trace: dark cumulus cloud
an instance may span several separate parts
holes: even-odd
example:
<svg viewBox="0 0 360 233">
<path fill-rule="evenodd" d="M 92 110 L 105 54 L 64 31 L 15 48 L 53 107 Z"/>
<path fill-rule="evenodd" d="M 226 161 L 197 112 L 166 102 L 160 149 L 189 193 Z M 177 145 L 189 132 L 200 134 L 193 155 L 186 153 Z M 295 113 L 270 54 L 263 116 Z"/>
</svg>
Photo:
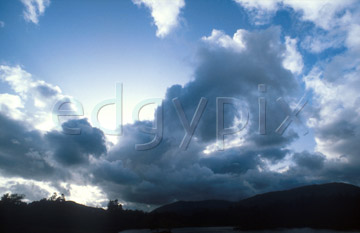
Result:
<svg viewBox="0 0 360 233">
<path fill-rule="evenodd" d="M 248 32 L 244 37 L 245 49 L 240 52 L 227 48 L 205 44 L 200 47 L 198 53 L 198 65 L 194 73 L 194 79 L 183 86 L 175 85 L 168 88 L 162 107 L 164 114 L 164 129 L 162 143 L 155 148 L 145 151 L 136 151 L 133 145 L 150 141 L 152 136 L 141 134 L 139 130 L 142 126 L 148 126 L 149 122 L 139 122 L 124 127 L 124 136 L 94 168 L 94 183 L 102 187 L 110 197 L 117 198 L 127 202 L 157 205 L 179 200 L 191 200 L 220 199 L 237 200 L 255 193 L 286 187 L 294 187 L 305 182 L 301 177 L 290 174 L 282 174 L 271 170 L 268 166 L 278 163 L 292 152 L 286 148 L 299 136 L 291 128 L 283 135 L 276 134 L 275 130 L 287 115 L 281 109 L 276 102 L 276 98 L 283 97 L 289 102 L 301 97 L 299 83 L 289 70 L 285 69 L 282 64 L 283 59 L 282 55 L 285 49 L 280 40 L 280 28 L 274 27 L 263 31 Z M 222 151 L 211 150 L 207 155 L 203 150 L 216 143 L 216 97 L 233 97 L 238 99 L 240 104 L 225 110 L 225 121 L 228 127 L 236 123 L 235 119 L 240 116 L 245 119 L 244 115 L 249 114 L 249 122 L 244 133 L 228 137 L 225 144 L 232 140 L 241 139 L 241 143 L 229 149 Z M 188 149 L 184 152 L 178 147 L 185 133 L 172 102 L 173 98 L 179 99 L 187 117 L 190 121 L 202 96 L 207 98 L 208 102 Z M 258 135 L 258 84 L 264 84 L 268 87 L 265 94 L 268 101 L 267 112 L 268 116 L 267 135 Z"/>
<path fill-rule="evenodd" d="M 78 120 L 70 120 L 62 124 L 62 127 L 65 128 L 79 129 L 81 130 L 79 134 L 72 135 L 66 134 L 62 132 L 56 131 L 51 131 L 45 135 L 45 140 L 49 143 L 49 147 L 52 148 L 53 154 L 54 159 L 60 163 L 66 165 L 75 165 L 89 162 L 88 161 L 90 156 L 97 158 L 99 157 L 107 151 L 105 143 L 105 137 L 102 131 L 96 128 L 93 128 L 90 124 L 86 119 L 82 119 Z"/>
<path fill-rule="evenodd" d="M 22 122 L 11 119 L 0 113 L 0 120 L 1 124 L 0 131 L 0 166 L 3 173 L 10 175 L 18 175 L 24 177 L 34 177 L 40 179 L 54 173 L 54 168 L 46 159 L 44 144 L 42 135 L 37 130 L 27 130 L 28 126 Z"/>
<path fill-rule="evenodd" d="M 295 153 L 293 157 L 295 162 L 299 167 L 304 168 L 311 170 L 319 170 L 323 168 L 325 160 L 325 156 L 321 154 L 317 153 L 313 153 L 313 154 L 306 151 L 305 151 L 301 153 Z"/>
<path fill-rule="evenodd" d="M 67 168 L 72 165 L 87 164 L 92 155 L 95 159 L 107 152 L 104 135 L 99 129 L 91 127 L 86 119 L 72 120 L 63 124 L 63 127 L 76 127 L 81 129 L 81 134 L 74 137 L 74 135 L 67 135 L 57 131 L 52 131 L 44 134 L 40 131 L 33 129 L 23 121 L 10 119 L 10 118 L 0 113 L 0 120 L 1 124 L 0 131 L 0 170 L 3 176 L 14 176 L 37 180 L 54 182 L 54 186 L 60 181 L 71 180 L 73 170 Z"/>
</svg>

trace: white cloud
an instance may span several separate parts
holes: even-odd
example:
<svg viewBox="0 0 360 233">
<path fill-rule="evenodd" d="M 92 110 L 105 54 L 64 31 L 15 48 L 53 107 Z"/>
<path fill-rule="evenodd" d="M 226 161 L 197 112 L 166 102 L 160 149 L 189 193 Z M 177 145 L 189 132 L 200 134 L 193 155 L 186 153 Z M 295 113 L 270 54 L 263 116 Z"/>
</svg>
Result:
<svg viewBox="0 0 360 233">
<path fill-rule="evenodd" d="M 241 5 L 250 13 L 252 22 L 259 25 L 268 23 L 270 19 L 276 12 L 278 8 L 278 0 L 271 1 L 267 0 L 233 0 L 236 2 Z"/>
<path fill-rule="evenodd" d="M 340 33 L 334 30 L 335 31 L 330 31 L 324 34 L 316 33 L 306 36 L 304 40 L 301 43 L 302 48 L 303 48 L 313 53 L 320 53 L 325 50 L 329 48 L 338 48 L 342 46 L 346 38 L 346 31 L 342 33 Z"/>
<path fill-rule="evenodd" d="M 354 28 L 354 24 L 359 24 L 357 9 L 355 6 L 356 0 L 345 0 L 341 1 L 331 0 L 319 0 L 315 1 L 307 0 L 276 0 L 272 1 L 262 0 L 233 0 L 236 2 L 247 10 L 255 24 L 261 24 L 268 23 L 278 10 L 290 8 L 300 15 L 300 20 L 314 23 L 316 28 L 321 29 L 319 33 L 316 29 L 314 32 L 310 31 L 309 34 L 301 44 L 306 49 L 314 53 L 318 53 L 330 48 L 336 48 L 341 47 L 346 40 L 348 46 L 352 42 L 346 38 L 355 33 L 351 30 Z"/>
<path fill-rule="evenodd" d="M 51 116 L 51 111 L 54 104 L 60 99 L 66 97 L 61 93 L 61 89 L 57 86 L 47 83 L 42 80 L 34 80 L 31 74 L 26 71 L 19 66 L 10 66 L 0 65 L 0 80 L 8 84 L 10 88 L 14 91 L 16 95 L 8 94 L 3 94 L 0 99 L 0 105 L 2 108 L 6 108 L 10 111 L 11 109 L 11 113 L 6 114 L 14 119 L 18 119 L 21 117 L 26 116 L 26 121 L 31 122 L 37 129 L 44 130 L 48 130 L 52 128 L 53 124 Z M 19 112 L 19 108 L 23 108 L 21 112 Z"/>
<path fill-rule="evenodd" d="M 343 10 L 354 2 L 354 0 L 345 0 L 341 1 L 327 0 L 318 0 L 314 1 L 308 0 L 276 0 L 272 1 L 264 0 L 235 0 L 235 1 L 253 14 L 257 14 L 255 16 L 257 20 L 264 20 L 260 17 L 267 17 L 274 14 L 277 10 L 283 7 L 289 7 L 300 13 L 301 13 L 301 19 L 305 21 L 309 21 L 313 22 L 317 26 L 327 30 L 335 26 L 337 22 L 334 22 L 335 15 Z"/>
<path fill-rule="evenodd" d="M 13 95 L 5 93 L 6 94 L 0 94 L 0 112 L 5 115 L 11 118 L 16 119 L 22 119 L 24 115 L 21 109 L 25 108 L 24 107 L 24 104 L 20 97 L 16 95 Z"/>
<path fill-rule="evenodd" d="M 169 1 L 159 0 L 133 0 L 133 3 L 139 6 L 143 4 L 151 10 L 151 14 L 154 20 L 155 25 L 157 26 L 157 30 L 156 35 L 162 38 L 169 34 L 178 24 L 180 11 L 185 5 L 185 0 L 173 0 Z"/>
<path fill-rule="evenodd" d="M 258 0 L 236 0 L 234 1 L 242 5 L 247 9 L 257 8 L 258 9 L 269 11 L 273 11 L 277 10 L 278 5 L 277 7 L 279 1 Z"/>
<path fill-rule="evenodd" d="M 2 21 L 0 21 L 0 28 L 1 28 L 5 27 L 5 23 Z"/>
<path fill-rule="evenodd" d="M 246 47 L 244 37 L 247 33 L 247 31 L 242 29 L 238 29 L 236 33 L 231 38 L 230 36 L 225 34 L 224 32 L 219 30 L 213 29 L 211 35 L 207 37 L 206 36 L 202 37 L 202 40 L 210 44 L 216 45 L 224 48 L 233 49 L 237 51 L 241 51 L 245 49 Z"/>
<path fill-rule="evenodd" d="M 50 0 L 22 0 L 20 1 L 24 4 L 25 8 L 23 12 L 24 19 L 28 22 L 31 22 L 35 24 L 38 24 L 39 20 L 39 17 L 44 14 L 46 7 L 48 7 L 50 3 Z"/>
<path fill-rule="evenodd" d="M 341 76 L 335 79 L 327 72 L 323 72 L 318 68 L 314 68 L 304 79 L 307 89 L 312 90 L 314 94 L 313 102 L 315 107 L 313 116 L 309 121 L 309 125 L 315 130 L 316 150 L 331 158 L 335 158 L 339 159 L 346 155 L 349 158 L 356 158 L 359 147 L 360 129 L 359 127 L 360 123 L 360 106 L 359 108 L 360 99 L 358 90 L 360 86 L 359 74 L 360 66 L 359 60 L 353 68 L 353 71 L 342 71 Z M 340 65 L 333 61 L 327 65 L 332 66 Z"/>
<path fill-rule="evenodd" d="M 292 73 L 299 74 L 302 72 L 303 66 L 303 62 L 301 54 L 297 51 L 297 41 L 296 39 L 292 39 L 289 37 L 285 37 L 285 39 L 286 51 L 284 55 L 283 66 L 287 69 L 291 71 Z"/>
<path fill-rule="evenodd" d="M 43 107 L 46 105 L 45 103 L 61 94 L 61 89 L 57 86 L 47 83 L 42 80 L 34 80 L 31 74 L 26 71 L 19 66 L 12 66 L 14 67 L 8 66 L 0 65 L 0 80 L 7 82 L 14 91 L 21 96 L 21 98 L 26 100 L 29 97 L 33 98 L 34 104 L 38 107 Z"/>
<path fill-rule="evenodd" d="M 360 35 L 360 25 L 356 24 L 353 24 L 349 27 L 349 31 L 348 36 L 346 40 L 347 47 L 350 48 L 355 49 L 359 49 L 360 47 L 360 39 L 359 41 Z"/>
<path fill-rule="evenodd" d="M 356 22 L 356 18 L 351 11 L 351 6 L 355 1 L 351 0 L 337 1 L 326 0 L 312 1 L 305 1 L 307 2 L 296 0 L 291 1 L 289 0 L 283 0 L 284 6 L 292 8 L 301 14 L 301 20 L 305 21 L 309 21 L 315 24 L 315 26 L 326 31 L 324 32 L 315 32 L 306 38 L 303 44 L 304 48 L 309 50 L 314 53 L 319 53 L 329 48 L 338 48 L 342 46 L 346 39 L 347 35 L 349 32 L 349 25 L 354 22 Z"/>
<path fill-rule="evenodd" d="M 246 48 L 246 37 L 249 32 L 243 29 L 238 29 L 232 37 L 223 32 L 219 30 L 213 29 L 210 36 L 206 36 L 202 37 L 203 41 L 214 46 L 233 50 L 239 52 L 243 52 Z M 286 50 L 283 55 L 284 59 L 283 62 L 283 66 L 290 71 L 295 74 L 301 74 L 304 65 L 301 55 L 297 49 L 297 39 L 292 39 L 289 37 L 285 37 L 285 42 Z"/>
<path fill-rule="evenodd" d="M 10 86 L 14 91 L 22 96 L 22 98 L 26 98 L 27 96 L 26 94 L 33 85 L 32 79 L 31 78 L 31 74 L 30 74 L 25 71 L 19 66 L 12 67 L 8 66 L 1 65 L 0 68 L 0 79 L 8 83 Z"/>
<path fill-rule="evenodd" d="M 344 0 L 340 1 L 328 0 L 320 0 L 314 1 L 306 0 L 308 1 L 298 0 L 284 0 L 282 1 L 285 6 L 293 8 L 294 10 L 302 13 L 302 20 L 306 21 L 310 21 L 319 27 L 328 30 L 332 28 L 339 23 L 333 19 L 337 18 L 335 15 L 339 13 L 354 2 L 354 0 Z"/>
</svg>

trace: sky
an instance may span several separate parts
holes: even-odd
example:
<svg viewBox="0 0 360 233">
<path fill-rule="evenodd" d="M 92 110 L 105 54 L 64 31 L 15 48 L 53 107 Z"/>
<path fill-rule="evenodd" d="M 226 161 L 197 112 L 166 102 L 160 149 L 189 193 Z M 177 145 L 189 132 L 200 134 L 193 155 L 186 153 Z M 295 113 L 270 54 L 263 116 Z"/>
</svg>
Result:
<svg viewBox="0 0 360 233">
<path fill-rule="evenodd" d="M 236 201 L 259 193 L 287 189 L 304 185 L 331 182 L 345 182 L 360 186 L 360 117 L 360 77 L 360 2 L 355 0 L 276 0 L 272 1 L 258 0 L 122 0 L 85 1 L 81 0 L 0 0 L 0 195 L 8 192 L 25 194 L 28 201 L 49 197 L 55 192 L 64 194 L 67 199 L 91 206 L 105 207 L 109 199 L 118 199 L 126 208 L 148 210 L 174 201 L 220 199 Z"/>
</svg>

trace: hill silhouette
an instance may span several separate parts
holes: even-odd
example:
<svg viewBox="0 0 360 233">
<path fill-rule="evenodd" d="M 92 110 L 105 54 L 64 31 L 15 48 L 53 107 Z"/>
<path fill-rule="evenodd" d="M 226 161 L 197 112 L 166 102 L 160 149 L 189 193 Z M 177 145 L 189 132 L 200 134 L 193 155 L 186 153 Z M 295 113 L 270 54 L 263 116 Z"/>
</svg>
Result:
<svg viewBox="0 0 360 233">
<path fill-rule="evenodd" d="M 320 185 L 310 185 L 283 191 L 272 192 L 261 194 L 236 202 L 224 202 L 223 207 L 219 206 L 219 201 L 182 202 L 182 201 L 163 206 L 153 211 L 155 213 L 165 215 L 175 215 L 188 225 L 194 226 L 205 225 L 235 225 L 240 229 L 246 230 L 261 229 L 286 228 L 300 228 L 305 227 L 327 229 L 350 230 L 360 229 L 360 188 L 353 185 L 341 183 L 329 183 Z"/>
<path fill-rule="evenodd" d="M 24 232 L 28 233 L 55 232 L 74 232 L 78 233 L 85 232 L 93 233 L 98 232 L 118 232 L 125 229 L 144 228 L 166 228 L 211 226 L 233 226 L 242 230 L 286 228 L 303 228 L 301 227 L 342 230 L 360 230 L 360 187 L 341 183 L 330 183 L 319 185 L 311 185 L 283 191 L 272 192 L 258 195 L 236 202 L 232 202 L 220 200 L 192 201 L 180 201 L 160 207 L 149 213 L 133 210 L 124 210 L 117 200 L 109 200 L 108 209 L 89 207 L 70 201 L 66 201 L 64 196 L 54 195 L 48 199 L 26 203 L 21 200 L 25 197 L 17 194 L 5 194 L 0 201 L 0 232 Z"/>
</svg>

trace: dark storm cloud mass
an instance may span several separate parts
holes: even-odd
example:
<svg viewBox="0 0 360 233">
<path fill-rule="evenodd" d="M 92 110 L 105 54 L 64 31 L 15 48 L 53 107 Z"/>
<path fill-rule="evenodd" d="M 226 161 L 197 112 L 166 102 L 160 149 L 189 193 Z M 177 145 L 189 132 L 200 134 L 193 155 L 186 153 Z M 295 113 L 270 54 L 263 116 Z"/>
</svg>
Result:
<svg viewBox="0 0 360 233">
<path fill-rule="evenodd" d="M 55 182 L 64 181 L 71 178 L 71 173 L 66 166 L 82 163 L 87 163 L 90 156 L 99 157 L 101 154 L 106 153 L 105 141 L 103 133 L 98 129 L 90 126 L 86 119 L 74 120 L 66 122 L 63 126 L 80 128 L 83 132 L 75 138 L 73 135 L 68 135 L 55 131 L 50 132 L 44 135 L 39 131 L 32 129 L 22 121 L 11 119 L 0 113 L 0 120 L 1 124 L 0 131 L 0 166 L 1 174 L 7 176 L 18 176 L 43 181 L 51 181 Z"/>
<path fill-rule="evenodd" d="M 305 151 L 301 153 L 295 153 L 293 156 L 295 162 L 299 167 L 306 168 L 310 170 L 318 170 L 323 168 L 324 164 L 325 158 L 323 155 L 319 154 L 312 154 L 306 151 Z"/>
<path fill-rule="evenodd" d="M 260 163 L 258 155 L 252 151 L 245 151 L 233 149 L 229 149 L 224 152 L 216 153 L 210 157 L 201 158 L 198 163 L 203 166 L 208 167 L 213 173 L 218 174 L 241 174 L 245 173 L 250 169 L 256 169 L 256 166 Z"/>
<path fill-rule="evenodd" d="M 45 176 L 51 175 L 54 171 L 54 168 L 46 161 L 43 146 L 44 145 L 42 136 L 38 131 L 34 130 L 31 131 L 27 130 L 27 126 L 22 122 L 10 119 L 0 113 L 0 120 L 1 124 L 0 131 L 0 169 L 7 174 L 13 175 L 17 175 L 25 177 L 34 177 L 40 179 Z"/>
<path fill-rule="evenodd" d="M 79 120 L 70 120 L 64 123 L 63 123 L 62 127 L 65 128 L 80 129 L 81 131 L 79 135 L 70 135 L 62 133 L 63 132 L 54 131 L 47 133 L 45 136 L 46 141 L 48 141 L 50 147 L 54 151 L 54 155 L 55 160 L 65 165 L 74 165 L 88 162 L 90 156 L 98 157 L 107 152 L 105 144 L 105 138 L 103 132 L 100 130 L 91 126 L 86 119 L 81 119 Z"/>
<path fill-rule="evenodd" d="M 194 80 L 183 86 L 177 85 L 168 88 L 163 104 L 164 118 L 164 135 L 161 144 L 155 148 L 145 151 L 136 151 L 133 145 L 150 141 L 152 137 L 139 133 L 140 125 L 149 125 L 145 122 L 138 122 L 124 127 L 124 135 L 118 144 L 103 158 L 108 162 L 94 166 L 95 172 L 94 183 L 103 187 L 110 197 L 117 198 L 129 202 L 159 205 L 177 200 L 227 199 L 236 200 L 256 193 L 280 188 L 293 187 L 304 183 L 301 177 L 284 174 L 269 170 L 268 164 L 275 164 L 292 152 L 285 148 L 299 136 L 290 128 L 283 136 L 274 132 L 286 116 L 276 102 L 276 98 L 283 97 L 288 101 L 296 101 L 301 96 L 299 84 L 290 71 L 283 68 L 282 57 L 285 48 L 280 41 L 280 29 L 275 27 L 267 30 L 247 33 L 244 39 L 247 48 L 240 53 L 227 48 L 217 47 L 205 44 L 199 49 L 199 62 L 194 74 Z M 215 151 L 205 154 L 206 147 L 216 142 L 216 97 L 236 97 L 241 103 L 235 107 L 239 112 L 226 109 L 225 114 L 225 121 L 230 126 L 241 111 L 249 114 L 250 118 L 245 134 L 232 136 L 228 136 L 228 139 L 242 138 L 242 144 L 223 151 Z M 190 122 L 201 97 L 207 98 L 208 102 L 188 149 L 184 151 L 179 149 L 179 145 L 185 132 L 175 110 L 172 102 L 172 98 L 179 98 L 186 115 Z M 268 102 L 267 109 L 267 135 L 258 135 L 258 84 L 267 84 L 266 98 Z"/>
<path fill-rule="evenodd" d="M 204 141 L 208 142 L 214 140 L 216 133 L 216 126 L 215 122 L 216 116 L 215 111 L 216 97 L 234 97 L 244 102 L 246 106 L 241 106 L 245 112 L 248 110 L 254 123 L 258 117 L 258 84 L 263 84 L 267 85 L 267 91 L 266 96 L 270 101 L 268 102 L 269 110 L 268 115 L 271 116 L 271 121 L 267 122 L 269 131 L 274 131 L 286 115 L 280 111 L 275 101 L 279 97 L 290 97 L 299 96 L 299 87 L 291 72 L 283 68 L 282 61 L 282 55 L 285 48 L 280 42 L 280 29 L 276 27 L 267 30 L 250 33 L 245 34 L 246 50 L 239 53 L 231 49 L 226 49 L 219 47 L 215 47 L 204 46 L 198 50 L 199 63 L 194 75 L 195 80 L 187 84 L 183 87 L 176 85 L 168 89 L 164 104 L 166 113 L 164 119 L 171 119 L 165 123 L 172 124 L 164 129 L 173 131 L 172 127 L 181 128 L 180 122 L 172 119 L 178 119 L 171 102 L 173 98 L 178 97 L 185 108 L 188 117 L 190 120 L 201 97 L 208 98 L 209 102 L 202 117 L 197 130 L 197 135 Z M 273 137 L 266 138 L 262 137 L 256 137 L 255 141 L 259 140 L 259 144 L 278 140 L 281 145 L 281 139 L 274 134 Z M 258 124 L 251 124 L 249 131 L 253 132 L 257 131 Z M 233 119 L 233 113 L 229 112 L 227 119 Z"/>
</svg>

